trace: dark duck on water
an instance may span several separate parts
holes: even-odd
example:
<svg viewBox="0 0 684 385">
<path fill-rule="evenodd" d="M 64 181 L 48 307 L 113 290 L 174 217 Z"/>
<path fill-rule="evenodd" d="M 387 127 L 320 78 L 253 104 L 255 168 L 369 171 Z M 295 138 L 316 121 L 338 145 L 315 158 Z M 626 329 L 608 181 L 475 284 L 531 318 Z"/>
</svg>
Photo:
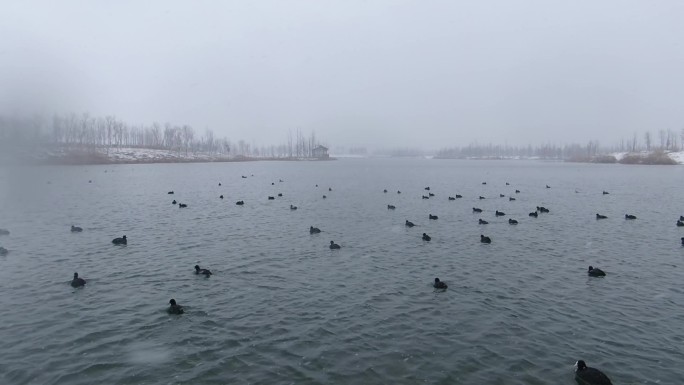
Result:
<svg viewBox="0 0 684 385">
<path fill-rule="evenodd" d="M 440 280 L 439 278 L 435 278 L 434 282 L 433 287 L 437 289 L 447 289 L 448 287 L 448 285 Z"/>
<path fill-rule="evenodd" d="M 608 377 L 602 372 L 596 368 L 588 367 L 583 360 L 578 360 L 575 365 L 575 378 L 576 382 L 580 385 L 612 385 L 612 383 Z"/>
<path fill-rule="evenodd" d="M 194 266 L 195 270 L 195 274 L 202 274 L 206 276 L 207 277 L 208 277 L 213 274 L 212 273 L 210 270 L 206 269 L 201 269 L 199 265 L 196 265 Z"/>
</svg>

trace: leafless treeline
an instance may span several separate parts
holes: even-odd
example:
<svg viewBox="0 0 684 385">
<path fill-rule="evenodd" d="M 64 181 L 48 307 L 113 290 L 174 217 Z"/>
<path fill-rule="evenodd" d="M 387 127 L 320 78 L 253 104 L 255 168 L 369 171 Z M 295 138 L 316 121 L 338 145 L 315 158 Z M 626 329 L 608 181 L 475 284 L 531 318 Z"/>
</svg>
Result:
<svg viewBox="0 0 684 385">
<path fill-rule="evenodd" d="M 494 158 L 505 158 L 520 157 L 527 158 L 536 157 L 544 159 L 566 159 L 580 157 L 591 157 L 599 154 L 599 143 L 595 141 L 591 141 L 584 145 L 575 144 L 567 145 L 545 144 L 537 146 L 530 145 L 526 146 L 495 145 L 491 144 L 485 145 L 473 144 L 463 147 L 446 148 L 437 152 L 436 157 L 443 158 L 485 158 L 489 157 Z"/>
<path fill-rule="evenodd" d="M 637 133 L 634 133 L 633 137 L 625 143 L 623 140 L 620 145 L 623 151 L 631 151 L 633 152 L 646 149 L 648 151 L 654 150 L 675 151 L 681 151 L 684 147 L 684 127 L 678 136 L 674 130 L 659 130 L 657 134 L 658 143 L 656 141 L 656 137 L 651 134 L 651 132 L 645 132 L 643 145 L 640 145 Z"/>
<path fill-rule="evenodd" d="M 684 128 L 678 136 L 674 130 L 659 130 L 658 135 L 659 142 L 654 141 L 654 136 L 649 132 L 643 133 L 644 141 L 640 142 L 636 133 L 628 140 L 621 140 L 618 144 L 610 146 L 601 146 L 598 141 L 590 141 L 585 144 L 573 144 L 563 145 L 549 144 L 521 146 L 497 145 L 490 144 L 484 145 L 476 144 L 460 147 L 445 148 L 437 152 L 436 156 L 442 158 L 495 157 L 536 157 L 544 159 L 589 159 L 600 155 L 616 152 L 663 151 L 683 151 L 684 137 Z"/>
<path fill-rule="evenodd" d="M 186 155 L 199 152 L 213 154 L 252 157 L 269 157 L 280 158 L 311 157 L 318 142 L 313 132 L 307 138 L 298 129 L 293 136 L 291 129 L 287 135 L 287 143 L 278 145 L 258 146 L 239 139 L 235 144 L 224 137 L 218 138 L 211 129 L 206 129 L 202 135 L 198 135 L 192 126 L 167 123 L 162 124 L 155 122 L 150 125 L 131 125 L 113 116 L 93 117 L 86 113 L 79 115 L 73 113 L 66 115 L 54 115 L 50 120 L 38 115 L 30 117 L 8 116 L 0 116 L 0 141 L 6 143 L 52 145 L 77 149 L 101 148 L 106 149 L 127 147 L 171 150 Z"/>
</svg>

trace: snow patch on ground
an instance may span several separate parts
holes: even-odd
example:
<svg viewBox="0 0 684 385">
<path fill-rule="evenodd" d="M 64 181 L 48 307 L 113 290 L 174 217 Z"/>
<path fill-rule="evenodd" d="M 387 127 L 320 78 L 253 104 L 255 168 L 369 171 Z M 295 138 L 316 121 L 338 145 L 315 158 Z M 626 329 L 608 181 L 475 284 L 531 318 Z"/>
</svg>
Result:
<svg viewBox="0 0 684 385">
<path fill-rule="evenodd" d="M 642 157 L 646 157 L 652 152 L 646 151 L 641 151 L 636 153 L 628 152 L 616 152 L 608 154 L 614 156 L 618 162 L 622 160 L 626 155 L 634 154 L 638 155 Z M 684 164 L 684 151 L 680 151 L 678 152 L 667 152 L 668 156 L 675 161 L 680 164 Z"/>
<path fill-rule="evenodd" d="M 139 148 L 113 148 L 108 151 L 99 149 L 99 153 L 106 156 L 112 161 L 124 161 L 128 162 L 143 161 L 143 162 L 158 161 L 187 160 L 208 160 L 229 159 L 229 156 L 215 154 L 203 153 L 198 153 L 188 152 L 187 154 L 183 151 L 175 151 L 155 149 Z"/>
<path fill-rule="evenodd" d="M 121 147 L 123 148 L 110 148 L 108 152 L 106 149 L 97 149 L 99 155 L 104 156 L 112 163 L 122 162 L 129 163 L 135 163 L 140 162 L 144 163 L 161 162 L 190 161 L 210 161 L 229 160 L 235 158 L 224 154 L 207 153 L 199 152 L 194 153 L 189 151 L 187 154 L 183 151 L 178 151 L 158 149 Z"/>
<path fill-rule="evenodd" d="M 669 157 L 676 161 L 676 162 L 680 164 L 684 164 L 684 151 L 680 151 L 678 152 L 672 152 L 668 153 Z"/>
</svg>

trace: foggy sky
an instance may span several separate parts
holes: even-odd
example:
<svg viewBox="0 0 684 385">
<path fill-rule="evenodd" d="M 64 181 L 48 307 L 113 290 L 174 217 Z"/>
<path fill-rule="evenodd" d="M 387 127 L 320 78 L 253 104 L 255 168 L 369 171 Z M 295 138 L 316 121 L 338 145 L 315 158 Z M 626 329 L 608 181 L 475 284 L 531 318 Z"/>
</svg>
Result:
<svg viewBox="0 0 684 385">
<path fill-rule="evenodd" d="M 300 1 L 164 1 L 3 1 L 0 5 L 0 113 L 23 111 L 90 113 L 95 116 L 111 114 L 131 124 L 167 122 L 192 125 L 200 135 L 209 127 L 219 135 L 260 145 L 284 143 L 288 129 L 315 133 L 327 145 L 383 147 L 406 146 L 433 149 L 472 143 L 519 144 L 583 142 L 594 139 L 610 145 L 647 130 L 673 129 L 679 132 L 684 126 L 684 1 L 548 1 L 417 1 L 380 0 Z"/>
</svg>

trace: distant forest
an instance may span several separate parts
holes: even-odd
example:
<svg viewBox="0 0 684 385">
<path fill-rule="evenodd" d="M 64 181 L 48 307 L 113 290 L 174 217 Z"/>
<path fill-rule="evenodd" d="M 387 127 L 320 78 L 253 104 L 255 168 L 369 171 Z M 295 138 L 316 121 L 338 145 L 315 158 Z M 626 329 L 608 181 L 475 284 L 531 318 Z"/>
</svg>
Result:
<svg viewBox="0 0 684 385">
<path fill-rule="evenodd" d="M 210 128 L 199 134 L 192 126 L 154 122 L 148 125 L 135 125 L 127 123 L 113 116 L 95 117 L 85 113 L 73 114 L 55 115 L 50 118 L 40 115 L 27 117 L 14 115 L 6 116 L 0 115 L 0 149 L 11 150 L 39 146 L 44 148 L 57 147 L 68 150 L 87 151 L 108 151 L 113 148 L 145 148 L 166 150 L 176 152 L 178 156 L 199 153 L 214 154 L 220 156 L 257 158 L 300 158 L 313 157 L 313 149 L 320 144 L 314 132 L 306 136 L 299 130 L 286 132 L 285 140 L 277 145 L 260 146 L 241 140 L 234 142 L 225 137 L 217 137 Z M 613 145 L 603 146 L 592 140 L 582 144 L 548 144 L 520 146 L 489 144 L 474 144 L 444 148 L 436 152 L 427 152 L 417 148 L 399 148 L 368 151 L 365 147 L 337 148 L 355 155 L 418 156 L 433 154 L 438 158 L 534 158 L 579 161 L 615 161 L 603 156 L 614 152 L 669 151 L 682 151 L 684 142 L 684 128 L 679 135 L 673 130 L 661 130 L 655 135 L 648 131 L 640 135 L 636 134 Z"/>
<path fill-rule="evenodd" d="M 217 137 L 210 128 L 199 134 L 192 126 L 153 122 L 149 125 L 131 125 L 113 116 L 95 117 L 85 113 L 80 115 L 75 114 L 55 115 L 50 120 L 39 114 L 31 117 L 5 116 L 0 115 L 0 144 L 16 146 L 27 145 L 56 146 L 70 150 L 94 150 L 101 149 L 108 152 L 111 148 L 143 148 L 167 150 L 186 155 L 199 152 L 227 156 L 287 158 L 312 157 L 314 148 L 319 144 L 314 131 L 307 137 L 299 130 L 287 132 L 285 141 L 280 145 L 259 146 L 248 143 L 242 139 L 232 143 L 227 137 Z"/>
<path fill-rule="evenodd" d="M 579 161 L 598 161 L 607 160 L 602 155 L 620 152 L 634 153 L 644 151 L 682 151 L 684 140 L 684 128 L 679 135 L 673 130 L 659 130 L 657 139 L 649 132 L 644 132 L 642 142 L 636 133 L 628 140 L 621 140 L 618 144 L 610 146 L 601 146 L 598 141 L 589 141 L 585 144 L 568 144 L 564 145 L 550 144 L 519 146 L 497 145 L 489 144 L 485 145 L 473 144 L 467 146 L 446 148 L 440 150 L 434 155 L 438 158 L 511 158 L 515 157 L 526 158 L 534 158 Z"/>
</svg>

